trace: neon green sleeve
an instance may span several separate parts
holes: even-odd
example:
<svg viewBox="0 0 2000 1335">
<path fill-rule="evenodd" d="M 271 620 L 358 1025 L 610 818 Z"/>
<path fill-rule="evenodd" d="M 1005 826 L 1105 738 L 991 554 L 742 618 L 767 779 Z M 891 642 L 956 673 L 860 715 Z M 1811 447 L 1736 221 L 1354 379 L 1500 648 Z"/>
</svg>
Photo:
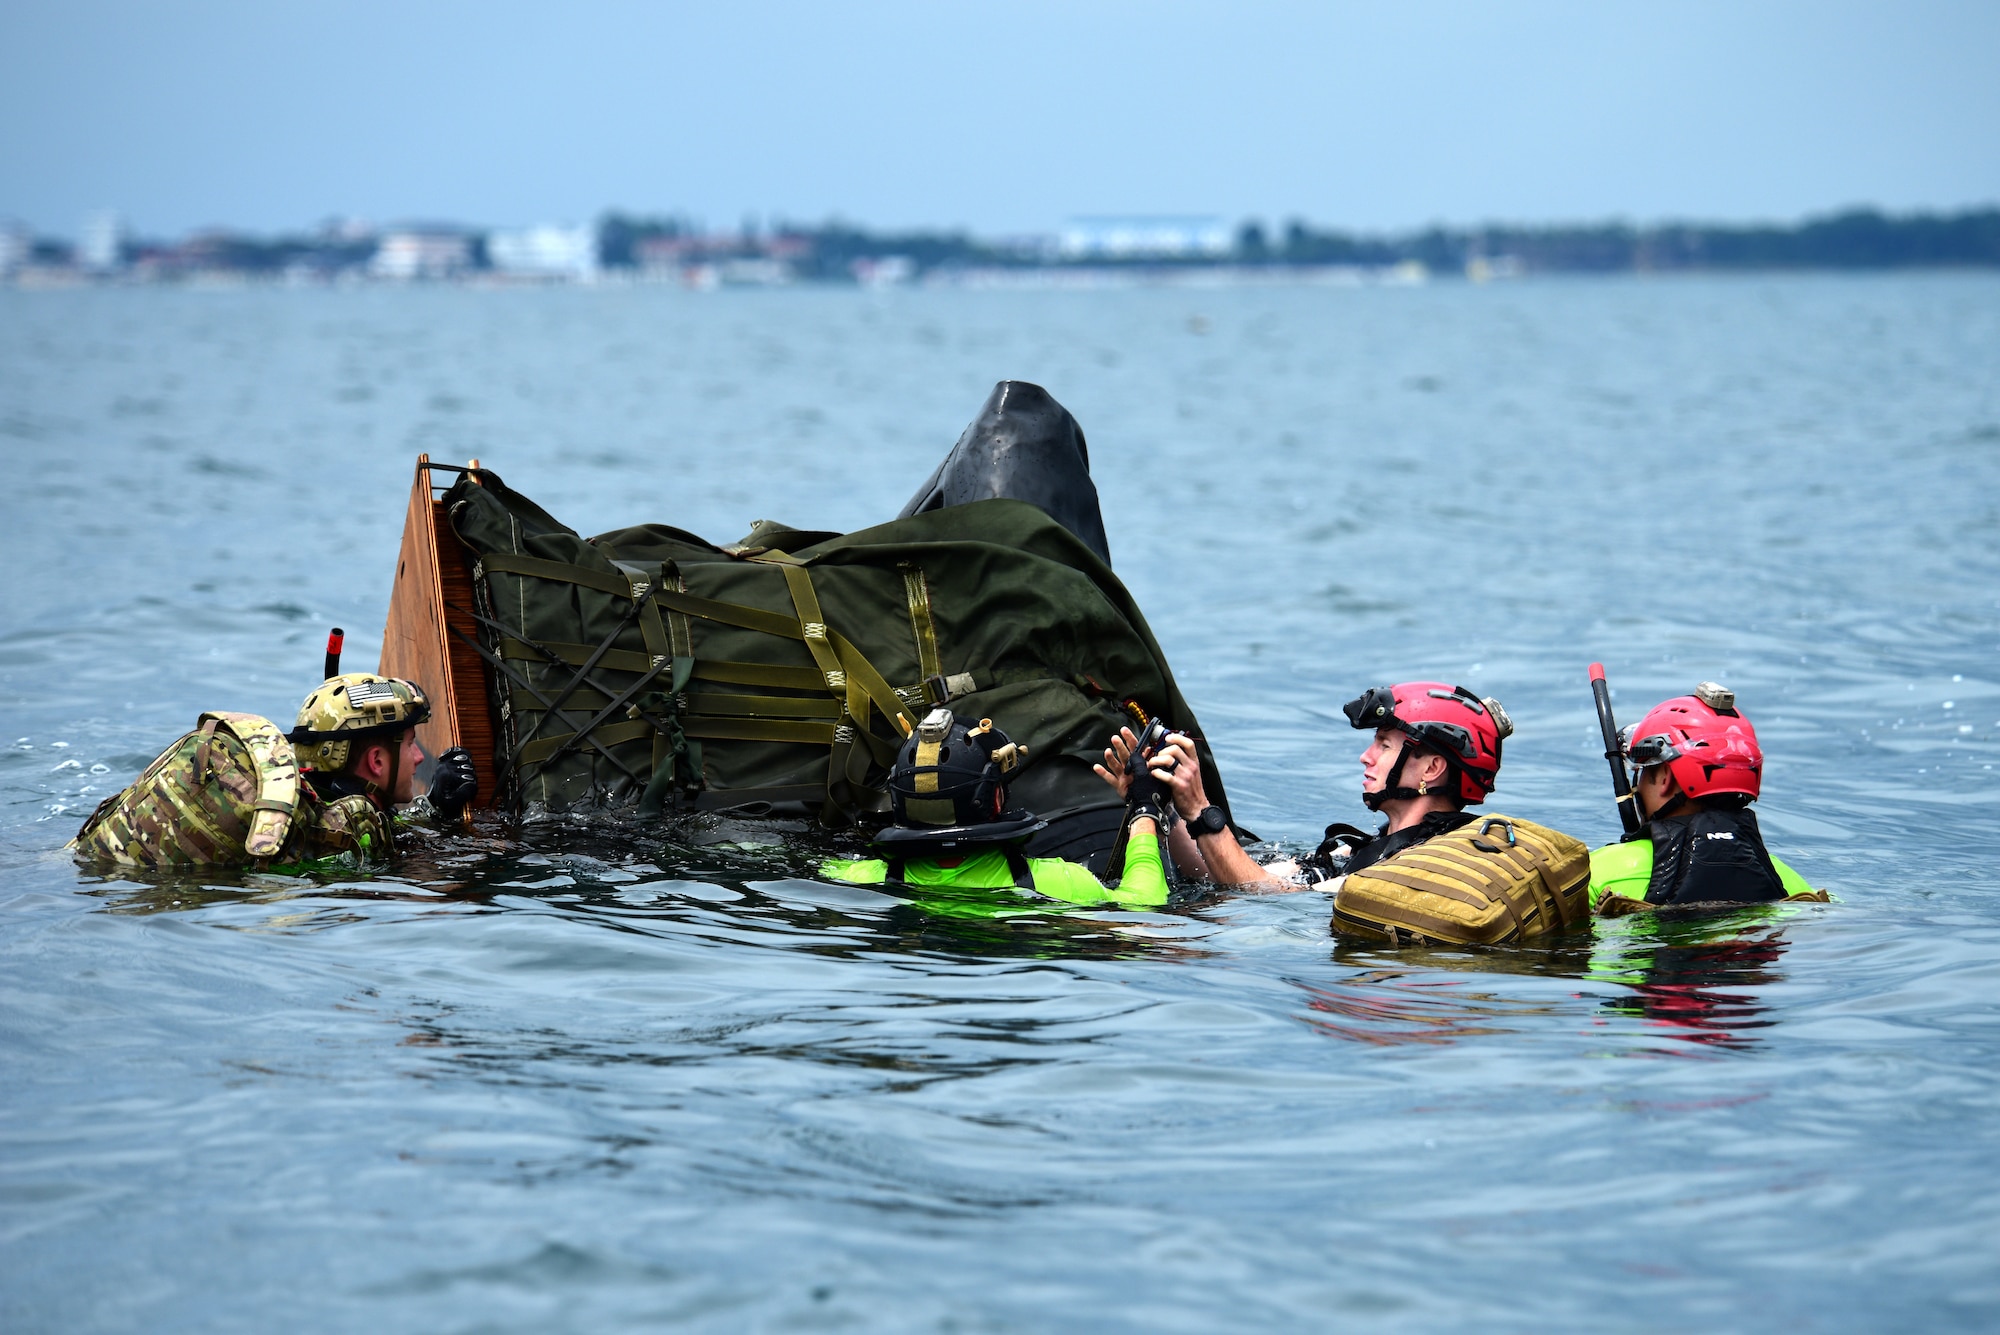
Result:
<svg viewBox="0 0 2000 1335">
<path fill-rule="evenodd" d="M 1650 838 L 1607 845 L 1592 851 L 1588 892 L 1590 904 L 1594 910 L 1603 894 L 1612 893 L 1638 900 L 1644 900 L 1650 882 L 1654 850 Z"/>
<path fill-rule="evenodd" d="M 820 874 L 827 879 L 859 884 L 884 884 L 887 877 L 887 862 L 880 859 L 829 859 L 821 864 Z"/>
<path fill-rule="evenodd" d="M 1169 887 L 1164 874 L 1160 851 L 1160 841 L 1157 835 L 1128 837 L 1122 877 L 1113 894 L 1118 903 L 1133 907 L 1159 907 L 1165 905 L 1169 896 Z"/>
<path fill-rule="evenodd" d="M 1084 866 L 1061 859 L 1041 858 L 1029 859 L 1037 893 L 1072 904 L 1101 904 L 1109 902 L 1128 908 L 1158 908 L 1167 902 L 1169 890 L 1161 863 L 1157 837 L 1132 837 L 1127 840 L 1123 874 L 1116 886 L 1105 886 Z"/>
</svg>

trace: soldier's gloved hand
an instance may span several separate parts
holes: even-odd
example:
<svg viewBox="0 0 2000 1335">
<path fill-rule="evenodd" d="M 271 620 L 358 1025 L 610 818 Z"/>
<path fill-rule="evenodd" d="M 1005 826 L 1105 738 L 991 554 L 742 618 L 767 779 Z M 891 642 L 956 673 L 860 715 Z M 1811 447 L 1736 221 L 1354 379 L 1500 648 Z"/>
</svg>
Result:
<svg viewBox="0 0 2000 1335">
<path fill-rule="evenodd" d="M 448 749 L 437 758 L 427 796 L 433 812 L 445 823 L 456 822 L 478 794 L 478 781 L 473 759 L 465 748 Z"/>
<path fill-rule="evenodd" d="M 1161 779 L 1148 768 L 1142 767 L 1138 773 L 1131 776 L 1127 793 L 1129 820 L 1148 815 L 1164 825 L 1165 814 L 1170 810 L 1171 790 L 1169 784 Z"/>
</svg>

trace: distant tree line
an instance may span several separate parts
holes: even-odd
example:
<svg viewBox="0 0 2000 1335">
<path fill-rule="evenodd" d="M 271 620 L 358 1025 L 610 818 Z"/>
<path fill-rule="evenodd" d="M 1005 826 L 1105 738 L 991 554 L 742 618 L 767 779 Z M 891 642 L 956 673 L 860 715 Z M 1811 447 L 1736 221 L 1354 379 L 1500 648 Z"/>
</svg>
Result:
<svg viewBox="0 0 2000 1335">
<path fill-rule="evenodd" d="M 1434 227 L 1408 233 L 1373 235 L 1321 228 L 1297 219 L 1273 234 L 1255 220 L 1239 226 L 1231 254 L 1089 259 L 1091 266 L 1183 267 L 1229 263 L 1251 266 L 1389 266 L 1414 261 L 1436 272 L 1456 272 L 1477 261 L 1506 262 L 1524 271 L 1596 273 L 1669 270 L 1864 269 L 1927 267 L 2000 267 L 2000 207 L 1945 214 L 1890 215 L 1871 209 L 1854 209 L 1788 226 L 1673 223 L 1642 227 L 1619 223 L 1589 225 Z M 983 241 L 962 231 L 877 232 L 837 221 L 818 225 L 775 224 L 761 235 L 750 229 L 729 235 L 742 254 L 768 253 L 782 239 L 798 277 L 839 280 L 849 277 L 855 261 L 906 256 L 919 271 L 977 267 L 1036 267 L 1059 263 L 1045 247 Z M 693 237 L 697 230 L 683 218 L 645 219 L 610 213 L 600 223 L 601 261 L 614 268 L 638 263 L 637 242 L 648 236 Z"/>
<path fill-rule="evenodd" d="M 1790 226 L 1669 223 L 1646 228 L 1614 223 L 1589 226 L 1491 226 L 1469 229 L 1434 228 L 1401 236 L 1372 238 L 1291 223 L 1274 243 L 1255 222 L 1239 229 L 1236 250 L 1241 263 L 1382 265 L 1413 259 L 1437 270 L 1456 270 L 1475 260 L 1513 259 L 1528 271 L 1557 272 L 1782 269 L 1857 269 L 2000 265 L 2000 209 L 1989 208 L 1944 215 L 1920 214 L 1898 217 L 1867 209 L 1851 210 Z"/>
</svg>

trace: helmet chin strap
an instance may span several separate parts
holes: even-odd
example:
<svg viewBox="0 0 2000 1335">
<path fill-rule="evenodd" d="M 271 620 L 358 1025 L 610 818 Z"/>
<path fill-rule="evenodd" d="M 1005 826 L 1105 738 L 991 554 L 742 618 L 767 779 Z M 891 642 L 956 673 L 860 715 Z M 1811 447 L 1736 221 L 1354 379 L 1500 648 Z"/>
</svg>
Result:
<svg viewBox="0 0 2000 1335">
<path fill-rule="evenodd" d="M 1413 742 L 1405 733 L 1401 738 L 1397 759 L 1385 779 L 1382 789 L 1373 793 L 1363 792 L 1362 801 L 1372 811 L 1379 812 L 1388 802 L 1414 800 L 1428 795 L 1428 786 L 1422 791 L 1399 785 L 1404 767 L 1412 752 Z"/>
</svg>

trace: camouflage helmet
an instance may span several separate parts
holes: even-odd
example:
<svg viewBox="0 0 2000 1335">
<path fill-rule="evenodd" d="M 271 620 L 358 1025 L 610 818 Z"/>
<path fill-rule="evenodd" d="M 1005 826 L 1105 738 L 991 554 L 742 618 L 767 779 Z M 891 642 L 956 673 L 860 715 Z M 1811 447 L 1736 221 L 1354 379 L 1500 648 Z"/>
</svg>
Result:
<svg viewBox="0 0 2000 1335">
<path fill-rule="evenodd" d="M 421 686 L 408 680 L 365 673 L 350 673 L 327 679 L 305 699 L 298 714 L 295 728 L 285 736 L 294 745 L 300 765 L 325 772 L 338 771 L 350 758 L 352 744 L 388 738 L 419 725 L 430 717 L 431 705 Z"/>
</svg>

